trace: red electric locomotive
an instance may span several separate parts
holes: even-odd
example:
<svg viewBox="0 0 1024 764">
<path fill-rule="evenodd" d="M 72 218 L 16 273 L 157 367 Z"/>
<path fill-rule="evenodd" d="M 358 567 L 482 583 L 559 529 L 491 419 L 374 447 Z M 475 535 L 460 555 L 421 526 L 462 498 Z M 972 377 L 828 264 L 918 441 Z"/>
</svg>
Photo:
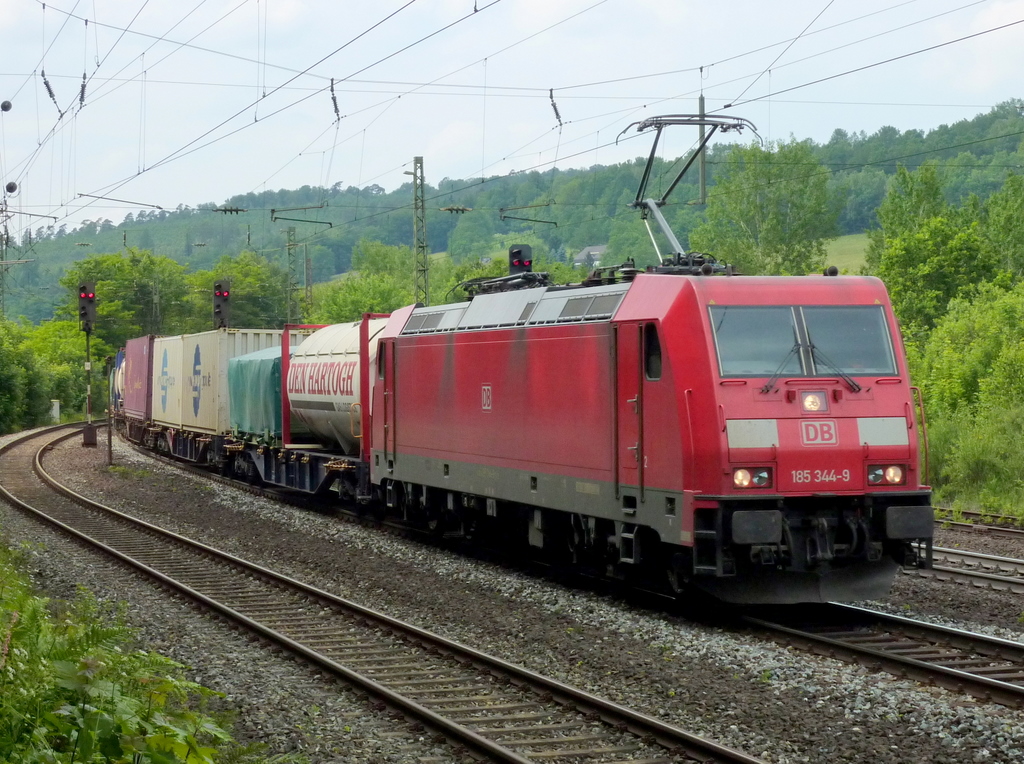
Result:
<svg viewBox="0 0 1024 764">
<path fill-rule="evenodd" d="M 628 281 L 578 289 L 532 288 L 477 296 L 471 303 L 399 310 L 380 335 L 372 402 L 371 481 L 381 487 L 388 504 L 456 533 L 496 529 L 540 549 L 617 572 L 663 570 L 676 587 L 694 586 L 727 601 L 748 603 L 860 599 L 885 595 L 900 564 L 926 564 L 934 517 L 918 466 L 918 430 L 908 374 L 889 300 L 880 281 L 865 277 L 732 277 L 626 273 Z"/>
<path fill-rule="evenodd" d="M 709 127 L 699 151 L 716 131 L 754 127 L 741 118 L 673 115 L 638 122 L 638 130 L 656 129 L 656 136 L 634 205 L 655 222 L 672 252 L 644 274 L 630 268 L 606 269 L 578 288 L 553 287 L 524 273 L 490 283 L 469 303 L 396 312 L 380 335 L 372 400 L 371 479 L 392 506 L 458 532 L 497 529 L 507 537 L 617 575 L 664 573 L 677 591 L 694 587 L 735 603 L 853 600 L 885 595 L 900 565 L 930 565 L 934 511 L 918 465 L 919 437 L 914 396 L 896 322 L 883 284 L 875 278 L 828 275 L 807 277 L 740 277 L 709 256 L 685 253 L 659 210 L 694 159 L 694 153 L 660 200 L 644 198 L 659 138 L 668 125 Z"/>
</svg>

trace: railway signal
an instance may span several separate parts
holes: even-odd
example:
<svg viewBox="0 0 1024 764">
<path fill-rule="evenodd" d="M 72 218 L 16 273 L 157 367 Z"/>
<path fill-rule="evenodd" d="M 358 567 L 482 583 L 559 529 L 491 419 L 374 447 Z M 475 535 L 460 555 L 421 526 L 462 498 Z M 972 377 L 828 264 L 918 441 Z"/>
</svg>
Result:
<svg viewBox="0 0 1024 764">
<path fill-rule="evenodd" d="M 216 329 L 229 327 L 230 321 L 230 280 L 225 279 L 214 282 L 213 305 L 214 328 Z"/>
<path fill-rule="evenodd" d="M 527 272 L 532 272 L 532 247 L 529 245 L 513 245 L 509 250 L 509 274 L 514 275 Z"/>
<path fill-rule="evenodd" d="M 80 284 L 79 289 L 79 314 L 81 330 L 90 334 L 96 321 L 96 301 L 95 282 L 85 282 Z"/>
<path fill-rule="evenodd" d="M 81 282 L 78 289 L 80 329 L 86 333 L 86 356 L 84 365 L 86 376 L 86 423 L 83 429 L 83 446 L 90 447 L 96 447 L 96 429 L 92 422 L 91 373 L 91 334 L 96 322 L 96 293 L 95 282 Z"/>
</svg>

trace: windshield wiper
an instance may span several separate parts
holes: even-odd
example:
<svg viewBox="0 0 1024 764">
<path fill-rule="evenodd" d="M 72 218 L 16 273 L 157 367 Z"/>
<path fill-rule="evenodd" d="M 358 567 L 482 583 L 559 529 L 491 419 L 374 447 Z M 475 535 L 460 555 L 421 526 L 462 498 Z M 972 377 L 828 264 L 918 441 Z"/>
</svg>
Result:
<svg viewBox="0 0 1024 764">
<path fill-rule="evenodd" d="M 860 385 L 829 358 L 811 342 L 810 347 L 812 358 L 816 361 L 820 360 L 824 365 L 839 376 L 849 387 L 851 392 L 858 392 L 862 389 Z"/>
<path fill-rule="evenodd" d="M 782 375 L 785 368 L 791 357 L 803 347 L 801 343 L 796 342 L 792 347 L 774 372 L 762 388 L 760 388 L 760 392 L 764 394 L 771 392 L 775 384 Z"/>
</svg>

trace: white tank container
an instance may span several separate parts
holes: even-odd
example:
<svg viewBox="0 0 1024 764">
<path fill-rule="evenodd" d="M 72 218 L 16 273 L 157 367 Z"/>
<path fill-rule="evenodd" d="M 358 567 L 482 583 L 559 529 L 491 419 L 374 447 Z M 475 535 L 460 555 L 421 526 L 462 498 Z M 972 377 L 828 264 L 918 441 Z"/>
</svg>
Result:
<svg viewBox="0 0 1024 764">
<path fill-rule="evenodd" d="M 122 358 L 122 363 L 115 368 L 113 376 L 113 388 L 112 392 L 114 397 L 121 399 L 121 405 L 123 408 L 123 398 L 125 387 L 125 370 Z"/>
<path fill-rule="evenodd" d="M 358 453 L 360 437 L 364 431 L 364 415 L 371 412 L 360 412 L 360 365 L 359 346 L 361 321 L 329 326 L 317 331 L 306 339 L 293 352 L 288 372 L 286 389 L 292 417 L 300 419 L 313 433 L 326 442 L 339 446 L 348 454 Z M 369 363 L 371 369 L 375 368 L 377 337 L 387 323 L 386 317 L 369 321 Z"/>
</svg>

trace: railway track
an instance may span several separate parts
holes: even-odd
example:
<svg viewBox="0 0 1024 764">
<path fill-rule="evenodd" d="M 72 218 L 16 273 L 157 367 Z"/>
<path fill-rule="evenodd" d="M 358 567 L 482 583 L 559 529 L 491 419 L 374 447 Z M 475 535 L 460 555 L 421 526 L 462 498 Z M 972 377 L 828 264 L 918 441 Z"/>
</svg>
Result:
<svg viewBox="0 0 1024 764">
<path fill-rule="evenodd" d="M 520 764 L 531 762 L 630 762 L 634 764 L 673 764 L 690 761 L 756 764 L 759 760 L 410 625 L 103 506 L 60 486 L 44 469 L 42 455 L 58 441 L 77 435 L 73 429 L 54 438 L 51 430 L 21 438 L 0 450 L 0 492 L 9 502 L 61 528 L 276 645 L 316 665 L 386 705 L 436 731 L 477 758 Z"/>
<path fill-rule="evenodd" d="M 794 606 L 785 610 L 777 608 L 769 615 L 741 617 L 742 622 L 768 633 L 778 642 L 803 648 L 818 654 L 857 663 L 959 692 L 965 692 L 980 699 L 1016 708 L 1024 707 L 1024 644 L 913 620 L 852 606 L 831 603 L 817 606 Z"/>
<path fill-rule="evenodd" d="M 1000 527 L 1019 530 L 1023 533 L 1022 519 L 1018 517 L 1005 515 L 995 515 L 989 512 L 984 512 L 976 510 L 959 510 L 958 515 L 970 521 L 965 524 L 979 524 L 991 527 Z M 937 521 L 951 520 L 956 514 L 952 508 L 936 507 L 936 511 L 940 516 Z"/>
<path fill-rule="evenodd" d="M 945 509 L 935 521 L 936 527 L 946 528 L 995 536 L 1002 536 L 1024 540 L 1024 528 L 1020 527 L 1018 518 L 999 516 L 993 516 L 978 512 L 968 511 L 961 512 L 961 516 L 970 520 L 969 522 L 957 521 L 952 519 L 953 515 L 951 511 Z"/>
<path fill-rule="evenodd" d="M 915 575 L 936 580 L 966 583 L 979 588 L 988 588 L 998 591 L 1007 591 L 1019 594 L 1024 593 L 1024 560 L 940 547 L 934 547 L 933 552 L 934 567 L 930 569 L 916 569 L 903 571 L 909 575 Z"/>
</svg>

